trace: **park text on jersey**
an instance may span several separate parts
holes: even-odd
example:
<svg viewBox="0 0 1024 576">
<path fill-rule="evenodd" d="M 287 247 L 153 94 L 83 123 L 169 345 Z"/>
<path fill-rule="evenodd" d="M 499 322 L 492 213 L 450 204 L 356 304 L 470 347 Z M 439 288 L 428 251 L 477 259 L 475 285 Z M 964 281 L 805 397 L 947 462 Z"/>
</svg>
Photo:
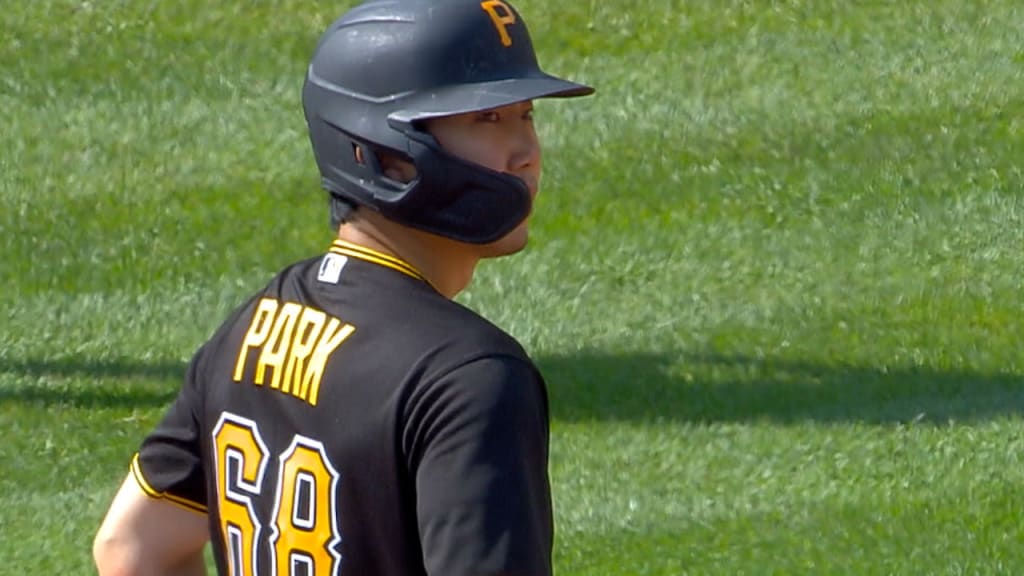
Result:
<svg viewBox="0 0 1024 576">
<path fill-rule="evenodd" d="M 317 404 L 321 382 L 326 364 L 331 354 L 355 331 L 355 327 L 321 311 L 292 302 L 283 302 L 270 298 L 263 298 L 258 304 L 238 355 L 233 376 L 234 382 L 241 382 L 253 349 L 260 348 L 252 383 L 259 386 L 267 384 L 271 388 L 304 400 L 313 406 Z"/>
</svg>

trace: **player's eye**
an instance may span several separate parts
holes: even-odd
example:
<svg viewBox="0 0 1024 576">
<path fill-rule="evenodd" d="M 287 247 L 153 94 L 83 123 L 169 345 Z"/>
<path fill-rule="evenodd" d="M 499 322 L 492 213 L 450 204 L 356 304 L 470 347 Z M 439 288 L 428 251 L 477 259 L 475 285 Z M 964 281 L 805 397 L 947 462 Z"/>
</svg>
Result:
<svg viewBox="0 0 1024 576">
<path fill-rule="evenodd" d="M 482 122 L 499 122 L 501 119 L 500 115 L 497 111 L 491 110 L 479 112 L 477 119 Z"/>
<path fill-rule="evenodd" d="M 524 120 L 531 121 L 534 119 L 534 109 L 531 107 L 525 111 L 522 117 Z"/>
</svg>

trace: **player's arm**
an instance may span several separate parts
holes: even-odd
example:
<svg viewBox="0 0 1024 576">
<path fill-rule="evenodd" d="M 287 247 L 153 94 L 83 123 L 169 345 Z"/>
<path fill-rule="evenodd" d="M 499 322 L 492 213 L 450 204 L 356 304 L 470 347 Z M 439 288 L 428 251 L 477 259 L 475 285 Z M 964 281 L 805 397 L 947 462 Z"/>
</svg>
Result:
<svg viewBox="0 0 1024 576">
<path fill-rule="evenodd" d="M 505 573 L 520 576 L 547 576 L 551 574 L 552 528 L 550 492 L 547 470 L 548 442 L 547 400 L 543 381 L 532 365 L 519 357 L 488 357 L 468 363 L 426 386 L 422 396 L 416 401 L 409 422 L 414 429 L 407 446 L 416 480 L 418 520 L 427 573 L 448 576 L 494 576 Z"/>
<path fill-rule="evenodd" d="M 201 412 L 201 397 L 199 385 L 204 346 L 194 357 L 190 364 L 181 390 L 159 424 L 147 435 L 131 465 L 131 471 L 116 495 L 94 541 L 94 557 L 101 576 L 146 576 L 177 575 L 192 576 L 205 574 L 203 548 L 209 537 L 206 509 L 206 499 L 198 416 Z"/>
<path fill-rule="evenodd" d="M 129 474 L 116 495 L 94 540 L 93 553 L 100 576 L 202 576 L 206 574 L 203 556 L 203 549 L 209 537 L 206 515 L 164 500 L 148 496 L 139 485 L 133 474 Z"/>
</svg>

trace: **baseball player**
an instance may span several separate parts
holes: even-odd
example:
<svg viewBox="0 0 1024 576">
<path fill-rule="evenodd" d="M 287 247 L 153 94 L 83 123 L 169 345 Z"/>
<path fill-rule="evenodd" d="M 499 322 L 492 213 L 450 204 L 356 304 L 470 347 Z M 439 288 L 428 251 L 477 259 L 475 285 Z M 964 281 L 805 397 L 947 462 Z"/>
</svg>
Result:
<svg viewBox="0 0 1024 576">
<path fill-rule="evenodd" d="M 192 358 L 179 395 L 158 426 L 143 441 L 97 535 L 93 551 L 100 574 L 204 574 L 203 547 L 210 540 L 219 575 L 546 575 L 551 573 L 552 515 L 547 467 L 549 433 L 547 398 L 543 379 L 520 345 L 497 327 L 451 299 L 467 285 L 479 260 L 519 252 L 527 241 L 527 221 L 541 176 L 541 153 L 531 114 L 534 98 L 585 96 L 593 89 L 546 74 L 540 69 L 522 16 L 505 0 L 367 0 L 333 23 L 322 36 L 308 68 L 302 95 L 309 134 L 338 236 L 324 254 L 289 266 L 229 317 Z"/>
</svg>

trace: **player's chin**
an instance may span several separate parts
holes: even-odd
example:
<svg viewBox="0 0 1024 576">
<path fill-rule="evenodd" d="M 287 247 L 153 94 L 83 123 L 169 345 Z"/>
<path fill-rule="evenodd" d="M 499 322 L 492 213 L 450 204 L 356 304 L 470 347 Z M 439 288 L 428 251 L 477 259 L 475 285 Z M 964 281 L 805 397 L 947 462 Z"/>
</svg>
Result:
<svg viewBox="0 0 1024 576">
<path fill-rule="evenodd" d="M 514 254 L 523 250 L 528 245 L 528 225 L 525 221 L 509 233 L 497 241 L 483 245 L 482 256 L 485 258 L 491 258 L 504 256 Z"/>
</svg>

